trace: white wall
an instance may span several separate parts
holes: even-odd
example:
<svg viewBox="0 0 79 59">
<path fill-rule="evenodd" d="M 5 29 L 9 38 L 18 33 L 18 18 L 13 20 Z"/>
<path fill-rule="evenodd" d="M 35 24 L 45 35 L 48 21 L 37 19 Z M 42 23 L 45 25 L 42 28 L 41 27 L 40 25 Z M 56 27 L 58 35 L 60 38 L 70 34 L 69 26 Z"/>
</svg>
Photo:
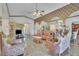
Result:
<svg viewBox="0 0 79 59">
<path fill-rule="evenodd" d="M 0 17 L 2 17 L 2 19 L 6 21 L 7 19 L 9 21 L 10 19 L 10 21 L 22 24 L 29 24 L 30 29 L 30 33 L 33 34 L 34 34 L 34 28 L 33 30 L 34 25 L 34 21 L 24 17 L 9 17 L 7 7 L 5 3 L 3 3 L 1 4 L 0 2 Z M 4 26 L 3 28 L 5 29 Z"/>
<path fill-rule="evenodd" d="M 0 2 L 0 17 L 2 17 L 2 4 Z"/>
<path fill-rule="evenodd" d="M 72 23 L 79 23 L 79 16 L 75 17 L 73 17 L 71 16 L 74 16 L 79 15 L 79 11 L 77 11 L 73 13 L 69 16 L 71 17 L 72 17 L 72 18 L 68 18 L 65 20 L 67 25 L 71 26 L 70 27 L 71 29 L 72 27 L 71 28 Z"/>
<path fill-rule="evenodd" d="M 20 24 L 28 24 L 29 29 L 26 28 L 26 30 L 29 30 L 30 34 L 33 35 L 34 34 L 34 20 L 32 20 L 24 17 L 10 17 L 10 20 L 12 22 L 20 23 Z M 25 33 L 28 34 L 28 33 Z M 27 32 L 28 32 L 28 31 Z"/>
<path fill-rule="evenodd" d="M 66 20 L 66 24 L 70 24 L 71 25 L 73 23 L 79 23 L 79 16 L 75 17 L 73 17 L 71 16 L 74 16 L 79 15 L 79 11 L 77 11 L 73 13 L 69 16 L 72 17 L 72 18 L 67 18 Z"/>
<path fill-rule="evenodd" d="M 8 36 L 9 30 L 9 18 L 6 5 L 5 3 L 0 3 L 0 17 L 2 17 L 1 22 L 2 20 L 2 27 L 1 27 L 4 34 L 6 34 L 6 32 Z"/>
<path fill-rule="evenodd" d="M 79 22 L 79 16 L 77 17 L 75 17 L 66 19 L 66 24 L 69 26 L 70 30 L 71 33 L 70 33 L 72 36 L 72 23 L 74 23 Z"/>
<path fill-rule="evenodd" d="M 72 26 L 72 22 L 73 23 L 79 22 L 79 15 L 78 17 L 74 17 L 66 19 L 66 21 L 65 21 L 67 25 L 69 25 L 70 28 L 72 28 L 71 24 Z"/>
<path fill-rule="evenodd" d="M 78 17 L 74 17 L 66 19 L 66 24 L 70 24 L 78 22 L 77 23 L 79 22 L 79 15 Z"/>
<path fill-rule="evenodd" d="M 66 22 L 69 23 L 74 23 L 79 22 L 79 16 L 76 15 L 79 15 L 79 11 L 77 11 L 73 13 L 68 17 L 72 17 L 72 18 L 70 18 L 66 19 Z M 71 16 L 76 16 L 78 17 L 73 17 Z"/>
<path fill-rule="evenodd" d="M 7 3 L 3 3 L 2 6 L 2 15 L 3 19 L 5 19 L 9 20 L 9 16 L 8 11 L 6 4 Z"/>
<path fill-rule="evenodd" d="M 23 17 L 10 17 L 10 21 L 22 24 L 31 23 L 35 22 L 34 21 L 30 19 Z"/>
</svg>

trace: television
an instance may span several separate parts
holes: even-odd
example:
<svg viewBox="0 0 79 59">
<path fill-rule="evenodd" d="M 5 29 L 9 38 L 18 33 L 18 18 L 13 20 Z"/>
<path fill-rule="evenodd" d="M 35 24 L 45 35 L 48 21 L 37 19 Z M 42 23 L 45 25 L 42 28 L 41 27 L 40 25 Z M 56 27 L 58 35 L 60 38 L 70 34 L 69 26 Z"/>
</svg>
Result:
<svg viewBox="0 0 79 59">
<path fill-rule="evenodd" d="M 20 30 L 16 30 L 16 34 L 22 34 L 22 31 Z"/>
</svg>

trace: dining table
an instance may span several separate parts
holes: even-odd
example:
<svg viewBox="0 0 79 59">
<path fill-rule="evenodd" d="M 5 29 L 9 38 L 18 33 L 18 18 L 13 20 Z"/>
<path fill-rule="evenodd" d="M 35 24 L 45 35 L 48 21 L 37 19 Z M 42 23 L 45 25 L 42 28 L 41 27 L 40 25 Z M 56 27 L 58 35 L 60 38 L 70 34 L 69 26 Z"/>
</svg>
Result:
<svg viewBox="0 0 79 59">
<path fill-rule="evenodd" d="M 40 36 L 33 36 L 34 42 L 39 43 L 41 42 L 42 37 Z"/>
</svg>

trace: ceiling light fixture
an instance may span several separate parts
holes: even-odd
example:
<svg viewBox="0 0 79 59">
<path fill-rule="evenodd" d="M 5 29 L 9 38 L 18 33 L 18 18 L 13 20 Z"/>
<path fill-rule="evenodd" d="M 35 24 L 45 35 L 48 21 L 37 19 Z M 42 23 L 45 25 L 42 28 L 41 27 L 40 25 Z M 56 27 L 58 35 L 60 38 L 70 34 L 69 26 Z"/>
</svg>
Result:
<svg viewBox="0 0 79 59">
<path fill-rule="evenodd" d="M 44 11 L 43 10 L 39 10 L 38 8 L 38 4 L 35 4 L 35 9 L 33 11 L 33 16 L 34 16 L 38 17 L 43 15 Z"/>
</svg>

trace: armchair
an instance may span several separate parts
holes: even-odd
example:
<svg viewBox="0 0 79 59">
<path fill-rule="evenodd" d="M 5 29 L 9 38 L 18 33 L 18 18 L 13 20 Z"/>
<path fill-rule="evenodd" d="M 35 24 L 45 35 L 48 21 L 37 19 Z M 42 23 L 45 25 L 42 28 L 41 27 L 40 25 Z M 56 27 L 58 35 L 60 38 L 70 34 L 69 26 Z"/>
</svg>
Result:
<svg viewBox="0 0 79 59">
<path fill-rule="evenodd" d="M 68 48 L 70 48 L 70 45 L 71 33 L 68 33 L 65 37 L 61 37 L 59 38 L 60 42 L 60 43 L 56 45 L 56 54 L 57 52 L 60 56 L 63 52 L 64 54 L 64 51 Z"/>
</svg>

